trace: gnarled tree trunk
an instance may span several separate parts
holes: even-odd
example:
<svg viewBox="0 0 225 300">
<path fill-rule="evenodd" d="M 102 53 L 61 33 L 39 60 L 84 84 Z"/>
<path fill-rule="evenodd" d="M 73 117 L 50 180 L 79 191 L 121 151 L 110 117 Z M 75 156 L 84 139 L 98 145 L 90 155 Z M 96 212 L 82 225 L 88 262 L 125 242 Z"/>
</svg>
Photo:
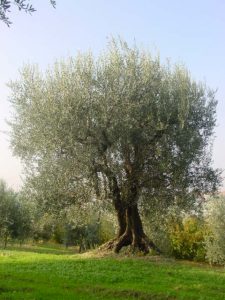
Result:
<svg viewBox="0 0 225 300">
<path fill-rule="evenodd" d="M 136 195 L 136 189 L 131 189 L 131 193 L 130 200 L 128 203 L 121 200 L 120 192 L 115 176 L 113 179 L 112 191 L 113 193 L 113 203 L 117 214 L 117 218 L 119 227 L 117 237 L 104 245 L 100 248 L 107 249 L 113 249 L 117 253 L 125 246 L 131 246 L 132 251 L 141 251 L 146 254 L 149 252 L 149 249 L 154 249 L 158 254 L 160 251 L 152 241 L 148 238 L 144 232 L 142 223 L 138 208 L 137 202 L 135 201 Z"/>
<path fill-rule="evenodd" d="M 126 246 L 131 245 L 131 249 L 135 252 L 136 251 L 141 251 L 146 254 L 148 253 L 150 248 L 154 249 L 158 252 L 161 252 L 160 251 L 155 245 L 152 241 L 150 241 L 144 232 L 142 223 L 138 209 L 137 204 L 135 204 L 128 206 L 125 210 L 124 215 L 125 213 L 124 218 L 126 223 L 126 227 L 124 231 L 123 231 L 121 227 L 119 229 L 118 236 L 116 240 L 114 242 L 114 250 L 117 254 L 121 249 L 122 247 Z"/>
</svg>

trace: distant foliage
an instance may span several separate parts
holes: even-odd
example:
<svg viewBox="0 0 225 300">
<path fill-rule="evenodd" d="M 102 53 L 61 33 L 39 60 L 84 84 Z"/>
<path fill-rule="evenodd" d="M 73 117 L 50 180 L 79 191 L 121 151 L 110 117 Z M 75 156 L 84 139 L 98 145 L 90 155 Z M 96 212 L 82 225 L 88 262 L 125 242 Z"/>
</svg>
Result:
<svg viewBox="0 0 225 300">
<path fill-rule="evenodd" d="M 13 239 L 18 241 L 21 243 L 30 236 L 32 229 L 32 221 L 30 209 L 28 204 L 24 202 L 19 195 L 12 190 L 8 188 L 4 182 L 0 180 L 0 238 L 6 248 L 8 242 Z"/>
<path fill-rule="evenodd" d="M 172 247 L 170 237 L 168 230 L 168 226 L 167 222 L 169 214 L 170 213 L 163 213 L 159 211 L 154 211 L 154 213 L 149 214 L 145 214 L 144 219 L 144 225 L 147 235 L 152 239 L 155 244 L 157 244 L 160 249 L 164 255 L 172 256 Z"/>
<path fill-rule="evenodd" d="M 209 262 L 213 264 L 220 264 L 225 265 L 225 196 L 220 196 L 215 198 L 211 198 L 206 205 L 205 216 L 209 231 L 205 238 L 206 250 L 206 255 Z"/>
<path fill-rule="evenodd" d="M 105 212 L 102 213 L 100 219 L 99 238 L 101 244 L 106 242 L 111 239 L 115 237 L 115 234 L 118 229 L 118 226 L 116 221 L 116 217 L 113 213 L 105 211 Z"/>
<path fill-rule="evenodd" d="M 47 213 L 39 214 L 39 213 L 35 216 L 35 220 L 33 230 L 33 237 L 34 241 L 49 241 L 52 237 L 54 233 L 54 229 L 57 225 L 58 222 L 56 222 L 55 218 L 51 215 Z"/>
<path fill-rule="evenodd" d="M 95 205 L 89 204 L 79 209 L 75 206 L 71 206 L 70 208 L 60 211 L 56 214 L 48 212 L 41 212 L 37 213 L 35 222 L 34 223 L 34 228 L 33 237 L 34 241 L 42 242 L 50 241 L 62 244 L 66 247 L 71 246 L 78 246 L 79 252 L 85 251 L 89 249 L 94 248 L 111 238 L 115 235 L 116 226 L 115 225 L 115 217 L 110 212 L 99 210 L 95 202 Z"/>
</svg>

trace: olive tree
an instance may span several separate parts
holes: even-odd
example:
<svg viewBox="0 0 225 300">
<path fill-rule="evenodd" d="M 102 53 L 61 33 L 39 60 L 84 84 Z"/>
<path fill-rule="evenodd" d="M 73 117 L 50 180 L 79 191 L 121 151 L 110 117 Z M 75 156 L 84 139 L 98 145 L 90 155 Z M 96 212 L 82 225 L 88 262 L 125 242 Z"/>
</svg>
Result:
<svg viewBox="0 0 225 300">
<path fill-rule="evenodd" d="M 30 207 L 30 204 L 25 202 L 19 193 L 14 192 L 12 189 L 8 188 L 4 181 L 0 180 L 0 239 L 2 239 L 4 243 L 5 248 L 10 239 L 19 240 L 21 244 L 25 239 L 29 238 L 32 230 L 32 215 Z"/>
<path fill-rule="evenodd" d="M 51 204 L 55 207 L 77 203 L 82 206 L 85 201 L 102 201 L 102 205 L 111 202 L 115 209 L 118 221 L 118 236 L 107 244 L 107 248 L 113 248 L 117 253 L 124 246 L 128 245 L 147 253 L 150 247 L 157 248 L 144 232 L 139 209 L 146 206 L 162 209 L 175 204 L 190 207 L 199 195 L 216 190 L 219 174 L 211 168 L 210 151 L 211 140 L 215 123 L 216 102 L 213 91 L 209 90 L 204 84 L 195 82 L 183 66 L 166 64 L 162 64 L 159 57 L 152 57 L 148 51 L 139 50 L 137 46 L 129 47 L 124 41 L 112 39 L 106 51 L 96 59 L 91 53 L 79 54 L 74 58 L 58 62 L 44 73 L 40 72 L 37 66 L 27 66 L 21 72 L 21 79 L 10 84 L 12 90 L 11 102 L 16 112 L 11 121 L 11 143 L 15 153 L 23 160 L 27 171 L 27 181 L 35 194 L 40 193 L 43 201 L 47 205 Z"/>
<path fill-rule="evenodd" d="M 10 238 L 11 234 L 11 227 L 14 222 L 15 210 L 15 204 L 14 206 L 16 196 L 14 192 L 7 187 L 4 181 L 0 180 L 0 238 L 3 240 L 5 248 L 7 245 L 8 239 Z"/>
</svg>

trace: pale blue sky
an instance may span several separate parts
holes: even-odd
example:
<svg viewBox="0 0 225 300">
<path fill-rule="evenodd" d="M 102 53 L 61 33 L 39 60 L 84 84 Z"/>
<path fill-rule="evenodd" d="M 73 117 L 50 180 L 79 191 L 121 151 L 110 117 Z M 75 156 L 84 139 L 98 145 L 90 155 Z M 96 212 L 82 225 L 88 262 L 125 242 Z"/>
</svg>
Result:
<svg viewBox="0 0 225 300">
<path fill-rule="evenodd" d="M 10 17 L 14 24 L 9 28 L 1 22 L 0 31 L 0 130 L 7 130 L 7 126 L 4 121 L 9 115 L 10 108 L 7 99 L 9 91 L 6 87 L 6 83 L 18 75 L 18 70 L 24 63 L 37 63 L 43 68 L 53 63 L 55 59 L 77 54 L 78 50 L 84 51 L 92 49 L 96 55 L 106 46 L 108 36 L 120 36 L 131 44 L 135 38 L 137 44 L 154 51 L 159 50 L 163 59 L 168 57 L 174 62 L 183 62 L 187 67 L 195 79 L 205 81 L 211 87 L 218 90 L 217 95 L 218 103 L 218 125 L 216 129 L 216 136 L 213 157 L 215 166 L 225 169 L 225 38 L 225 0 L 186 0 L 182 1 L 174 0 L 96 0 L 57 0 L 57 8 L 53 9 L 47 0 L 34 0 L 33 5 L 38 11 L 31 16 L 13 9 Z M 0 178 L 5 179 L 8 184 L 17 189 L 21 186 L 21 166 L 18 159 L 12 157 L 8 142 L 8 137 L 0 132 Z"/>
</svg>

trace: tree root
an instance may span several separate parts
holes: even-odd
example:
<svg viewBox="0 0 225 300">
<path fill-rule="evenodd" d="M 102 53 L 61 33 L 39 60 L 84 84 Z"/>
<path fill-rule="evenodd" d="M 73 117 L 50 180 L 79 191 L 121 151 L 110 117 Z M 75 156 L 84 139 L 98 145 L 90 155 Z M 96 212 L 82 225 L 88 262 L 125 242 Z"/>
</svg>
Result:
<svg viewBox="0 0 225 300">
<path fill-rule="evenodd" d="M 118 239 L 119 238 L 116 238 L 112 239 L 105 243 L 99 247 L 99 250 L 113 250 Z"/>
<path fill-rule="evenodd" d="M 133 241 L 130 235 L 124 233 L 122 236 L 112 239 L 107 242 L 99 247 L 99 250 L 112 250 L 116 253 L 119 253 L 122 248 L 127 246 L 131 246 L 131 250 L 129 250 L 133 253 L 141 252 L 145 254 L 148 254 L 151 249 L 155 251 L 158 254 L 162 254 L 162 253 L 158 247 L 145 235 L 137 240 L 138 241 Z"/>
</svg>

